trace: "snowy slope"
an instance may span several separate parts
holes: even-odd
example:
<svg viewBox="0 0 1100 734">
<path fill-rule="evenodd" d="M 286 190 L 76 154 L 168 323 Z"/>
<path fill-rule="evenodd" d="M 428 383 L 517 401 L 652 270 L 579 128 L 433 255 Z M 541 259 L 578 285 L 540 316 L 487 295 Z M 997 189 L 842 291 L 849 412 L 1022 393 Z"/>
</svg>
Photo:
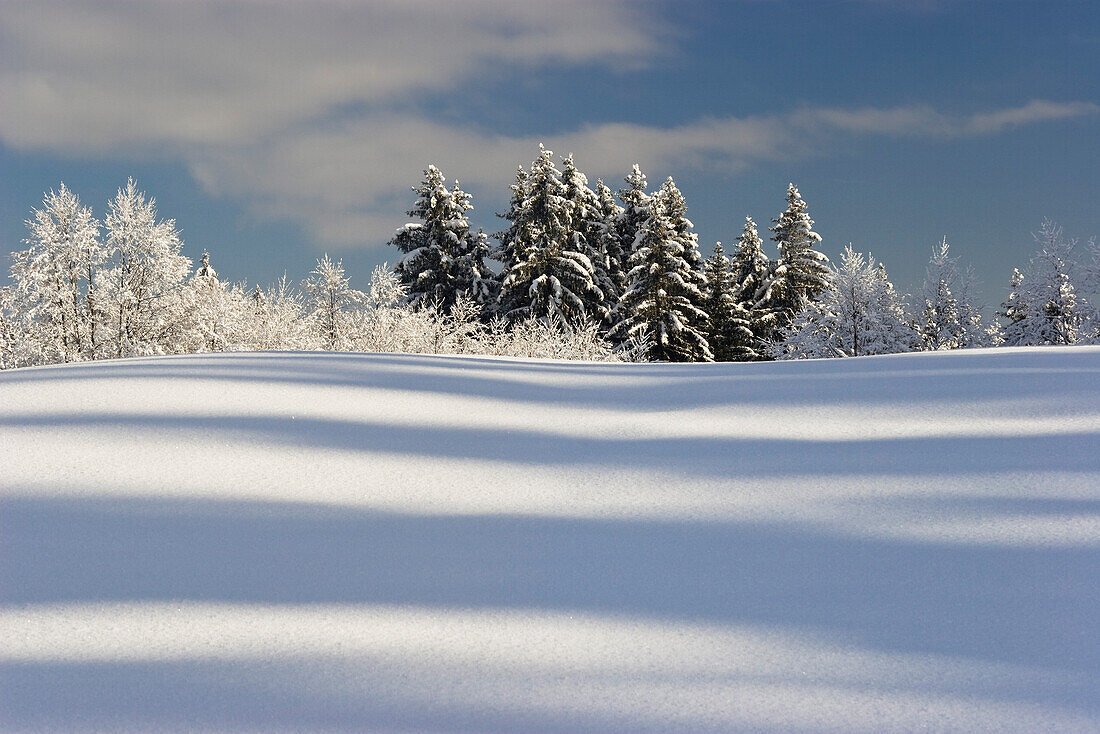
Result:
<svg viewBox="0 0 1100 734">
<path fill-rule="evenodd" d="M 1048 349 L 905 355 L 820 362 L 714 365 L 616 365 L 396 355 L 256 354 L 176 357 L 0 372 L 0 731 L 664 731 L 1011 732 L 1100 731 L 1100 349 Z"/>
</svg>

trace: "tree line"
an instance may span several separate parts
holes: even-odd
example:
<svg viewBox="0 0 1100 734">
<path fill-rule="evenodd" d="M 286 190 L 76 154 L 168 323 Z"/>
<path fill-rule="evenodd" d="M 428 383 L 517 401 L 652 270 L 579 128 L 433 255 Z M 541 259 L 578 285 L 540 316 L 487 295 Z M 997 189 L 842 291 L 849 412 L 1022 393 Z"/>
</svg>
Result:
<svg viewBox="0 0 1100 734">
<path fill-rule="evenodd" d="M 1010 294 L 992 322 L 984 323 L 970 270 L 960 268 L 945 238 L 932 249 L 922 290 L 912 297 L 897 293 L 882 262 L 846 246 L 836 266 L 820 250 L 821 237 L 796 186 L 789 184 L 785 207 L 769 226 L 778 257 L 767 256 L 756 222 L 749 216 L 729 256 L 719 241 L 704 260 L 682 194 L 670 177 L 653 192 L 636 164 L 616 194 L 600 179 L 592 189 L 570 154 L 557 167 L 552 152 L 541 146 L 529 168 L 518 167 L 504 230 L 490 238 L 469 224 L 470 196 L 456 184 L 448 190 L 443 174 L 433 165 L 426 170 L 407 224 L 389 241 L 403 253 L 395 269 L 407 290 L 407 304 L 436 303 L 447 309 L 461 297 L 475 302 L 485 318 L 542 320 L 570 329 L 593 324 L 613 345 L 630 339 L 645 344 L 648 358 L 673 361 L 750 361 L 771 359 L 852 356 L 984 346 L 1062 344 L 1096 340 L 1100 325 L 1094 296 L 1100 284 L 1100 253 L 1093 239 L 1084 246 L 1063 237 L 1060 227 L 1045 220 L 1035 237 L 1040 248 L 1023 271 L 1014 271 Z M 485 264 L 488 258 L 502 264 L 496 273 Z"/>
<path fill-rule="evenodd" d="M 922 290 L 914 297 L 897 293 L 882 263 L 847 246 L 836 265 L 824 255 L 805 201 L 792 183 L 787 189 L 785 206 L 768 229 L 778 257 L 768 257 L 756 223 L 749 216 L 729 255 L 718 242 L 709 257 L 702 257 L 684 197 L 670 177 L 653 192 L 636 164 L 616 193 L 598 179 L 593 189 L 570 155 L 557 162 L 542 145 L 529 168 L 518 167 L 502 231 L 490 236 L 470 224 L 471 196 L 432 165 L 425 170 L 406 224 L 389 241 L 401 254 L 394 268 L 376 267 L 367 291 L 353 290 L 340 262 L 324 256 L 301 285 L 283 279 L 263 288 L 220 280 L 205 251 L 197 268 L 181 252 L 183 242 L 173 220 L 159 218 L 155 203 L 130 180 L 109 203 L 102 223 L 65 184 L 48 193 L 27 223 L 26 249 L 12 253 L 11 284 L 0 289 L 0 368 L 158 354 L 254 350 L 338 350 L 492 354 L 610 360 L 730 361 L 849 356 L 998 345 L 1069 344 L 1096 340 L 1100 324 L 1094 294 L 1100 286 L 1100 253 L 1094 240 L 1082 246 L 1047 220 L 1038 229 L 1036 255 L 1012 276 L 1010 295 L 989 324 L 973 300 L 973 276 L 959 267 L 945 239 L 933 249 Z"/>
</svg>

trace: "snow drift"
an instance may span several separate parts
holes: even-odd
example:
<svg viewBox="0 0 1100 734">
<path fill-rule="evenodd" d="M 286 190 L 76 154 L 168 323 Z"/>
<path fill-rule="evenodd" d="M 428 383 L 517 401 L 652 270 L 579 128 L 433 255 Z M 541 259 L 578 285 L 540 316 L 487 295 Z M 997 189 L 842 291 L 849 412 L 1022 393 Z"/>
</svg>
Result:
<svg viewBox="0 0 1100 734">
<path fill-rule="evenodd" d="M 1098 731 L 1100 721 L 1100 348 L 975 351 L 768 364 L 627 365 L 408 355 L 234 354 L 54 366 L 0 373 L 0 730 L 16 731 L 838 731 Z"/>
</svg>

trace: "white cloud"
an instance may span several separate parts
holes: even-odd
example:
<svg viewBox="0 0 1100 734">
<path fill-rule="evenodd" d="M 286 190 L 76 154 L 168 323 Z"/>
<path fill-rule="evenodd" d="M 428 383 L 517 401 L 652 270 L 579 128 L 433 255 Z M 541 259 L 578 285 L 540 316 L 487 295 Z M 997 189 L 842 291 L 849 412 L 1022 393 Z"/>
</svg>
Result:
<svg viewBox="0 0 1100 734">
<path fill-rule="evenodd" d="M 961 137 L 996 133 L 1011 126 L 1096 113 L 1095 105 L 1034 101 L 1022 106 L 963 116 L 948 116 L 926 107 L 851 110 L 806 109 L 775 116 L 711 118 L 666 129 L 621 123 L 588 126 L 571 132 L 542 135 L 505 136 L 406 116 L 376 116 L 305 132 L 296 131 L 255 144 L 201 154 L 191 163 L 194 175 L 210 193 L 243 201 L 260 217 L 282 219 L 300 224 L 319 242 L 327 246 L 380 246 L 404 220 L 404 211 L 411 203 L 409 187 L 419 181 L 424 167 L 432 162 L 471 191 L 505 193 L 518 164 L 527 164 L 535 155 L 540 141 L 561 155 L 572 152 L 593 180 L 600 175 L 615 189 L 633 162 L 640 163 L 652 181 L 703 169 L 735 172 L 762 161 L 807 157 L 829 150 L 838 135 L 869 134 L 925 138 Z M 485 211 L 478 221 L 492 222 Z"/>
<path fill-rule="evenodd" d="M 834 150 L 837 136 L 866 135 L 943 138 L 994 134 L 1014 126 L 1096 113 L 1096 104 L 1034 100 L 1022 106 L 965 115 L 947 115 L 927 106 L 852 109 L 806 108 L 772 116 L 706 118 L 664 128 L 621 122 L 511 136 L 431 119 L 407 106 L 434 92 L 462 93 L 470 82 L 507 78 L 517 68 L 529 74 L 564 66 L 636 67 L 670 50 L 666 35 L 644 4 L 560 2 L 156 2 L 2 2 L 0 8 L 0 141 L 11 147 L 83 155 L 160 155 L 185 162 L 207 192 L 239 201 L 255 216 L 301 224 L 321 246 L 377 247 L 402 223 L 410 189 L 427 163 L 433 162 L 475 192 L 505 192 L 517 164 L 531 161 L 540 140 L 559 153 L 575 152 L 581 168 L 615 186 L 635 161 L 656 179 L 702 169 L 737 171 L 761 161 L 798 158 Z M 492 218 L 482 209 L 477 220 L 491 227 Z"/>
<path fill-rule="evenodd" d="M 355 105 L 376 106 L 418 92 L 449 89 L 474 73 L 483 77 L 517 66 L 599 63 L 616 66 L 635 65 L 661 50 L 658 32 L 638 6 L 627 8 L 615 3 L 421 2 L 190 2 L 0 3 L 0 126 L 0 139 L 13 147 L 103 153 L 135 148 L 240 143 Z"/>
</svg>

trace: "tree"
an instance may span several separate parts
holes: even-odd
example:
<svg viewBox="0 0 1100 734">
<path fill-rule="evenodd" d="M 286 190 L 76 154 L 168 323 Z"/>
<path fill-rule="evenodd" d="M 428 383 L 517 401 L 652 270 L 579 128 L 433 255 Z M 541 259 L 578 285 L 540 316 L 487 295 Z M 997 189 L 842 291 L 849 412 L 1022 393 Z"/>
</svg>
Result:
<svg viewBox="0 0 1100 734">
<path fill-rule="evenodd" d="M 326 253 L 317 263 L 305 285 L 313 300 L 312 318 L 316 337 L 323 350 L 330 351 L 342 351 L 349 348 L 352 336 L 352 309 L 364 300 L 365 294 L 351 288 L 342 265 L 342 261 L 333 262 Z"/>
<path fill-rule="evenodd" d="M 601 180 L 597 180 L 596 195 L 597 195 L 599 220 L 598 249 L 601 267 L 606 271 L 610 284 L 604 294 L 609 315 L 626 287 L 626 262 L 629 256 L 629 243 L 624 243 L 618 227 L 618 223 L 625 209 L 615 201 L 613 193 Z"/>
<path fill-rule="evenodd" d="M 97 274 L 107 254 L 99 236 L 99 225 L 89 208 L 82 205 L 78 197 L 62 183 L 58 191 L 51 191 L 45 195 L 42 208 L 33 210 L 33 218 L 25 222 L 30 234 L 24 241 L 29 249 L 14 254 L 11 274 L 20 313 L 26 321 L 26 338 L 35 344 L 34 349 L 45 362 L 93 359 L 101 355 L 103 334 L 97 327 L 101 316 L 97 295 Z"/>
<path fill-rule="evenodd" d="M 636 236 L 630 259 L 630 285 L 620 301 L 616 314 L 618 320 L 611 335 L 623 341 L 648 337 L 651 341 L 650 356 L 657 360 L 680 361 L 710 361 L 713 356 L 705 335 L 707 315 L 700 307 L 704 297 L 701 287 L 704 283 L 702 274 L 698 268 L 700 259 L 696 236 L 688 219 L 683 198 L 670 177 L 646 203 L 646 217 Z"/>
<path fill-rule="evenodd" d="M 908 351 L 916 345 L 916 333 L 905 317 L 904 306 L 887 277 L 885 269 L 872 258 L 854 251 L 850 245 L 843 251 L 840 269 L 834 270 L 829 286 L 817 299 L 809 301 L 780 333 L 780 338 L 771 345 L 772 355 L 782 359 L 792 359 L 858 356 Z"/>
<path fill-rule="evenodd" d="M 1024 273 L 1014 269 L 1011 292 L 1000 313 L 1009 321 L 1003 331 L 1004 344 L 1011 346 L 1063 345 L 1077 343 L 1082 319 L 1078 309 L 1075 286 L 1070 276 L 1074 245 L 1062 238 L 1062 229 L 1049 220 L 1044 220 L 1034 237 L 1039 247 Z"/>
<path fill-rule="evenodd" d="M 265 290 L 257 288 L 252 295 L 252 312 L 250 333 L 248 338 L 251 348 L 258 350 L 304 350 L 312 347 L 310 332 L 311 321 L 306 313 L 303 295 L 299 289 L 291 285 L 285 274 Z"/>
<path fill-rule="evenodd" d="M 190 344 L 186 347 L 186 351 L 228 351 L 244 349 L 248 346 L 251 308 L 242 286 L 228 284 L 219 280 L 217 272 L 210 264 L 209 253 L 204 251 L 198 268 L 188 284 L 184 294 L 185 312 L 188 322 L 186 326 Z"/>
<path fill-rule="evenodd" d="M 763 250 L 763 242 L 758 233 L 757 226 L 751 217 L 746 217 L 743 231 L 739 237 L 732 256 L 733 277 L 736 284 L 736 300 L 740 307 L 748 313 L 748 323 L 752 337 L 738 345 L 738 360 L 745 361 L 767 359 L 765 341 L 775 330 L 774 305 L 768 288 L 773 265 Z"/>
<path fill-rule="evenodd" d="M 612 265 L 605 252 L 601 250 L 601 242 L 605 237 L 606 224 L 602 200 L 588 185 L 587 178 L 575 165 L 572 154 L 563 159 L 562 182 L 565 190 L 564 194 L 570 212 L 569 238 L 572 250 L 585 255 L 593 266 L 593 279 L 597 290 L 587 292 L 585 300 L 585 314 L 596 322 L 605 322 L 613 305 L 617 299 L 618 289 L 612 277 Z"/>
<path fill-rule="evenodd" d="M 597 286 L 595 268 L 585 248 L 579 248 L 574 234 L 573 210 L 559 172 L 553 162 L 553 153 L 540 145 L 540 152 L 525 178 L 522 200 L 509 216 L 514 217 L 507 233 L 508 241 L 502 244 L 511 260 L 505 262 L 498 299 L 500 312 L 510 321 L 535 318 L 575 325 L 585 322 L 592 303 L 602 301 L 603 294 Z"/>
<path fill-rule="evenodd" d="M 97 292 L 102 293 L 103 308 L 111 334 L 113 355 L 117 357 L 175 352 L 180 334 L 181 288 L 191 268 L 191 261 L 180 253 L 182 242 L 173 220 L 158 220 L 154 200 L 138 190 L 132 178 L 109 203 L 106 221 L 107 245 L 113 266 L 97 285 Z"/>
<path fill-rule="evenodd" d="M 827 257 L 816 249 L 822 238 L 812 229 L 814 222 L 807 213 L 807 206 L 796 187 L 791 183 L 787 192 L 787 208 L 775 221 L 771 228 L 773 241 L 777 243 L 779 251 L 779 260 L 772 273 L 766 292 L 771 302 L 770 310 L 775 314 L 774 327 L 781 328 L 808 303 L 828 288 L 832 271 Z"/>
<path fill-rule="evenodd" d="M 407 302 L 414 307 L 435 303 L 445 311 L 450 309 L 458 298 L 465 296 L 481 303 L 489 303 L 492 276 L 484 261 L 489 251 L 487 237 L 479 230 L 472 230 L 467 214 L 472 208 L 470 194 L 460 189 L 457 180 L 452 190 L 446 188 L 443 174 L 432 164 L 425 170 L 423 182 L 412 190 L 417 193 L 417 200 L 408 215 L 419 219 L 400 228 L 389 243 L 405 253 L 394 268 L 407 288 Z"/>
<path fill-rule="evenodd" d="M 940 244 L 934 247 L 927 267 L 922 291 L 921 310 L 918 316 L 918 326 L 925 350 L 953 349 L 958 347 L 962 328 L 959 302 L 953 293 L 958 276 L 955 260 L 949 256 L 949 246 L 945 237 Z"/>
<path fill-rule="evenodd" d="M 750 325 L 750 312 L 737 300 L 738 286 L 731 261 L 725 254 L 719 241 L 715 246 L 713 255 L 704 262 L 705 289 L 701 308 L 708 316 L 705 335 L 713 353 L 715 361 L 741 361 L 755 357 L 754 338 Z"/>
</svg>

